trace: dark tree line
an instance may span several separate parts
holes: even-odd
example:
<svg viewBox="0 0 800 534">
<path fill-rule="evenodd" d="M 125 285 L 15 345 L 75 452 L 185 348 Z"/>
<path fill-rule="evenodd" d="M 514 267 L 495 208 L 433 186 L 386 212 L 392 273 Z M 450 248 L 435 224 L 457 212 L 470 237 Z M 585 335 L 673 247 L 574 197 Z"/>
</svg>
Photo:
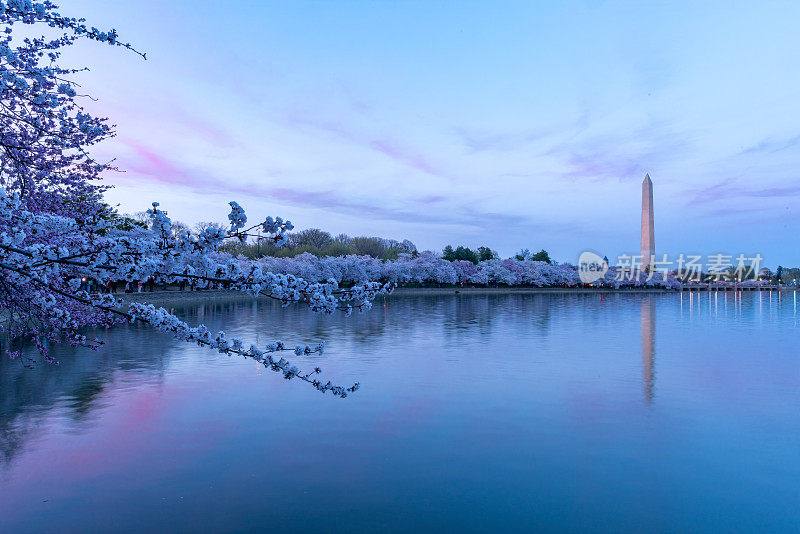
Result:
<svg viewBox="0 0 800 534">
<path fill-rule="evenodd" d="M 329 232 L 316 228 L 313 228 L 286 234 L 286 243 L 279 247 L 267 242 L 256 239 L 246 243 L 229 243 L 222 246 L 220 251 L 252 258 L 269 256 L 276 257 L 294 257 L 300 254 L 309 253 L 319 257 L 331 256 L 364 255 L 386 260 L 394 260 L 402 253 L 416 254 L 417 250 L 416 246 L 409 240 L 400 241 L 377 237 L 351 237 L 345 234 L 340 234 L 334 237 Z"/>
<path fill-rule="evenodd" d="M 553 262 L 552 261 L 547 251 L 543 249 L 538 252 L 532 253 L 528 248 L 523 249 L 515 255 L 515 259 L 522 261 L 530 260 L 531 261 L 541 261 L 549 264 Z M 607 262 L 607 258 L 605 261 Z"/>
<path fill-rule="evenodd" d="M 459 246 L 455 249 L 450 245 L 447 245 L 443 250 L 442 258 L 449 261 L 464 260 L 477 264 L 481 261 L 484 261 L 499 257 L 499 255 L 488 247 L 479 247 L 474 251 L 467 247 Z"/>
</svg>

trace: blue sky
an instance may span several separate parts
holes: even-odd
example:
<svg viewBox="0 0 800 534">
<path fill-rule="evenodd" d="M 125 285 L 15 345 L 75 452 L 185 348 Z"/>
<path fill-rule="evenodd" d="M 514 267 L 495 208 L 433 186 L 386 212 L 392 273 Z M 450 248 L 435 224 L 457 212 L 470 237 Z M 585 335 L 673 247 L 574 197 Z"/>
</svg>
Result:
<svg viewBox="0 0 800 534">
<path fill-rule="evenodd" d="M 321 227 L 334 233 L 409 238 L 421 248 L 440 249 L 446 244 L 488 245 L 507 256 L 522 248 L 547 248 L 558 260 L 574 262 L 581 251 L 591 248 L 611 257 L 639 249 L 640 181 L 649 171 L 655 187 L 657 253 L 761 253 L 769 265 L 800 263 L 795 231 L 800 198 L 800 99 L 800 37 L 795 26 L 800 17 L 800 3 L 740 2 L 294 2 L 114 1 L 79 0 L 61 3 L 62 13 L 86 17 L 91 25 L 116 28 L 121 37 L 147 53 L 147 62 L 124 50 L 80 44 L 64 56 L 71 62 L 93 67 L 80 80 L 99 101 L 89 106 L 118 124 L 118 136 L 95 150 L 99 157 L 114 157 L 126 172 L 106 177 L 116 188 L 108 196 L 126 212 L 140 211 L 157 199 L 174 218 L 190 222 L 226 219 L 228 200 L 238 200 L 254 221 L 268 214 L 289 217 L 298 228 Z"/>
</svg>

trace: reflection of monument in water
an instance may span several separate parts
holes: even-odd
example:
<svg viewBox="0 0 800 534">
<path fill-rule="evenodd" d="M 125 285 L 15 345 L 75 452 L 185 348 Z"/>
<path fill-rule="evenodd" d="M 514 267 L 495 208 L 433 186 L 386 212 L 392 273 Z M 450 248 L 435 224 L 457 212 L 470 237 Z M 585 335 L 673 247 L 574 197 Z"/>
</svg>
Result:
<svg viewBox="0 0 800 534">
<path fill-rule="evenodd" d="M 651 264 L 655 253 L 654 236 L 654 221 L 653 198 L 653 185 L 648 173 L 646 174 L 642 186 L 642 213 L 641 236 L 641 268 L 644 272 Z"/>
<path fill-rule="evenodd" d="M 649 298 L 643 298 L 641 302 L 641 326 L 642 358 L 642 374 L 645 402 L 649 403 L 652 402 L 654 395 L 654 366 L 655 350 L 654 333 L 655 311 L 655 302 Z"/>
<path fill-rule="evenodd" d="M 651 403 L 654 396 L 654 372 L 655 345 L 654 338 L 655 302 L 649 298 L 643 298 L 641 302 L 641 329 L 642 351 L 642 373 L 645 402 Z M 642 271 L 646 271 L 651 267 L 654 260 L 655 252 L 653 190 L 653 185 L 648 173 L 645 177 L 642 184 L 641 264 Z"/>
</svg>

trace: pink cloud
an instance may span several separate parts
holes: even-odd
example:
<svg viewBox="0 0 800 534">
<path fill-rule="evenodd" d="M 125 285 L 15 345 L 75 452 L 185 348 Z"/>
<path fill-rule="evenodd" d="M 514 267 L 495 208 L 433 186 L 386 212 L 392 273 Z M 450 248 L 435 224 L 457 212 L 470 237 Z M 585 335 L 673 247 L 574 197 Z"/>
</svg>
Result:
<svg viewBox="0 0 800 534">
<path fill-rule="evenodd" d="M 132 182 L 143 177 L 158 183 L 183 186 L 201 194 L 227 194 L 278 200 L 285 204 L 306 208 L 319 208 L 341 213 L 374 219 L 407 222 L 421 222 L 447 224 L 460 224 L 482 228 L 494 228 L 504 226 L 533 225 L 533 221 L 521 216 L 477 210 L 469 205 L 453 206 L 453 209 L 433 212 L 422 207 L 418 210 L 394 208 L 361 202 L 342 196 L 333 191 L 306 191 L 285 187 L 267 187 L 257 184 L 238 184 L 214 176 L 205 171 L 182 167 L 140 143 L 127 140 L 123 142 L 135 153 L 133 158 L 121 158 L 120 166 L 129 171 L 116 178 L 117 183 Z M 423 198 L 422 203 L 444 202 L 448 199 L 443 196 Z"/>
<path fill-rule="evenodd" d="M 177 167 L 164 158 L 145 147 L 133 141 L 126 141 L 123 143 L 135 152 L 137 157 L 129 159 L 125 158 L 125 167 L 123 171 L 132 171 L 136 173 L 148 176 L 159 182 L 186 185 L 190 185 L 186 183 L 197 182 L 192 177 L 187 175 L 183 169 Z"/>
<path fill-rule="evenodd" d="M 577 154 L 570 156 L 567 162 L 571 170 L 560 176 L 571 180 L 588 179 L 596 181 L 600 181 L 609 179 L 622 181 L 626 179 L 642 176 L 647 171 L 643 166 L 636 162 L 626 158 L 615 160 L 596 154 L 586 155 Z"/>
<path fill-rule="evenodd" d="M 692 205 L 713 203 L 723 200 L 742 197 L 769 198 L 779 198 L 800 195 L 800 185 L 787 186 L 781 187 L 776 186 L 750 189 L 735 185 L 735 179 L 726 179 L 716 184 L 708 187 L 694 189 L 687 191 L 694 196 L 688 204 Z"/>
<path fill-rule="evenodd" d="M 335 135 L 341 139 L 382 154 L 392 160 L 403 165 L 413 168 L 430 175 L 450 179 L 446 174 L 431 163 L 428 158 L 396 141 L 384 138 L 375 139 L 356 132 L 341 123 L 308 118 L 294 115 L 284 119 L 289 125 L 308 127 Z"/>
</svg>

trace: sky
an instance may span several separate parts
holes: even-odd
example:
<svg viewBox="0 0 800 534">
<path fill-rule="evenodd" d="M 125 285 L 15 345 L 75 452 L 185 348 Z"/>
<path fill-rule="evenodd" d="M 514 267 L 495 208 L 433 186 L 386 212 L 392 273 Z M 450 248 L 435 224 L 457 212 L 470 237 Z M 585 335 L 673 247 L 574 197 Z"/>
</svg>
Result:
<svg viewBox="0 0 800 534">
<path fill-rule="evenodd" d="M 647 172 L 653 179 L 657 254 L 762 254 L 766 265 L 800 265 L 796 234 L 800 194 L 800 55 L 800 2 L 545 2 L 313 1 L 271 2 L 63 0 L 60 11 L 103 29 L 116 28 L 121 38 L 147 54 L 147 61 L 120 48 L 81 43 L 64 54 L 64 63 L 91 67 L 77 79 L 96 100 L 84 104 L 117 125 L 117 136 L 94 149 L 98 159 L 113 159 L 123 172 L 106 173 L 105 181 L 115 186 L 106 198 L 124 212 L 142 211 L 156 199 L 172 218 L 191 224 L 203 220 L 226 221 L 229 200 L 240 202 L 253 222 L 275 214 L 292 220 L 298 229 L 318 227 L 332 232 L 412 240 L 421 249 L 441 250 L 445 244 L 487 245 L 508 257 L 522 248 L 547 249 L 556 260 L 574 262 L 584 249 L 614 257 L 639 251 L 641 182 Z"/>
</svg>

